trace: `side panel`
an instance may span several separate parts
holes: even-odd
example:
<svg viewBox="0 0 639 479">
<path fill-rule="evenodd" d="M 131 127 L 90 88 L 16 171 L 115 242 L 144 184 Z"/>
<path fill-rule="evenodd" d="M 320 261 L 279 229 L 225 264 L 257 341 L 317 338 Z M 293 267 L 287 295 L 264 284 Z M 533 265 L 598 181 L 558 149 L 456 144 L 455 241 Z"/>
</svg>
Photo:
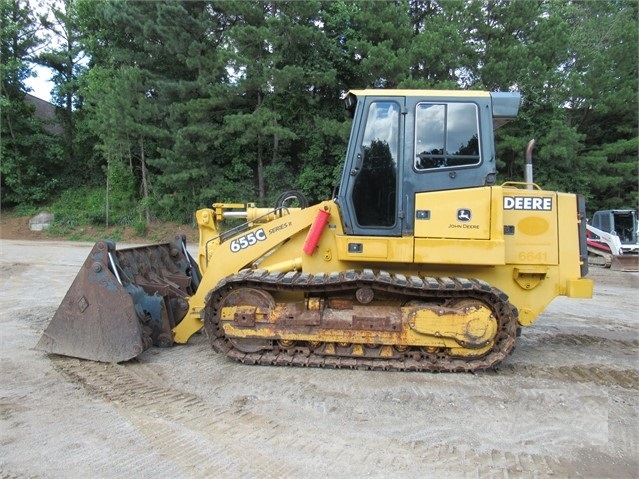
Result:
<svg viewBox="0 0 639 479">
<path fill-rule="evenodd" d="M 415 262 L 426 264 L 463 265 L 475 265 L 492 266 L 504 264 L 504 244 L 503 240 L 473 240 L 435 239 L 415 238 Z"/>
<path fill-rule="evenodd" d="M 491 187 L 446 191 L 435 193 L 419 193 L 415 195 L 415 238 L 490 239 L 491 229 Z"/>
<path fill-rule="evenodd" d="M 423 264 L 478 265 L 492 266 L 505 264 L 505 254 L 502 227 L 501 201 L 500 188 L 483 187 L 449 191 L 419 193 L 415 195 L 415 239 L 414 262 Z"/>
<path fill-rule="evenodd" d="M 503 188 L 503 205 L 504 237 L 506 244 L 506 263 L 511 264 L 540 265 L 557 265 L 559 260 L 558 255 L 559 248 L 558 224 L 557 213 L 558 209 L 557 196 L 555 192 L 509 188 Z M 572 214 L 576 216 L 576 205 L 572 205 Z M 569 243 L 574 245 L 578 250 L 578 243 Z"/>
<path fill-rule="evenodd" d="M 338 259 L 341 261 L 362 261 L 371 262 L 380 261 L 394 263 L 412 263 L 413 259 L 413 237 L 390 238 L 382 237 L 350 236 L 339 235 L 335 237 L 338 253 Z"/>
<path fill-rule="evenodd" d="M 407 99 L 407 113 L 405 143 L 404 147 L 406 151 L 403 184 L 406 218 L 403 234 L 407 235 L 412 234 L 418 226 L 414 212 L 419 208 L 415 205 L 416 195 L 422 192 L 441 191 L 459 192 L 464 189 L 476 187 L 490 186 L 495 181 L 495 170 L 493 132 L 490 97 L 461 98 L 452 97 L 428 98 L 411 97 Z"/>
</svg>

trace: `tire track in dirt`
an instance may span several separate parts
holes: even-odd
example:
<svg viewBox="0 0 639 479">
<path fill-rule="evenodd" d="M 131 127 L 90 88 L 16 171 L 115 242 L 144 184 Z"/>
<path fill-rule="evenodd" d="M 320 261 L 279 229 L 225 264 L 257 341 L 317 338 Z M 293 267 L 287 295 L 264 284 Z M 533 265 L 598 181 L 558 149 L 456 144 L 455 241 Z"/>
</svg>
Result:
<svg viewBox="0 0 639 479">
<path fill-rule="evenodd" d="M 432 405 L 446 405 L 454 401 L 464 417 L 494 408 L 494 403 L 500 400 L 511 404 L 541 402 L 551 397 L 555 390 L 527 391 L 520 392 L 509 385 L 512 379 L 488 378 L 470 375 L 435 375 L 419 373 L 333 372 L 319 369 L 293 369 L 291 376 L 279 375 L 280 368 L 245 366 L 230 363 L 229 373 L 237 377 L 239 368 L 266 398 L 286 398 L 287 402 L 282 407 L 290 416 L 290 422 L 297 423 L 302 420 L 294 414 L 306 417 L 308 424 L 321 423 L 328 417 L 330 423 L 353 424 L 352 428 L 361 430 L 355 437 L 365 439 L 371 453 L 356 460 L 381 470 L 428 470 L 426 477 L 506 477 L 523 472 L 534 477 L 547 477 L 541 471 L 549 471 L 549 476 L 557 471 L 574 471 L 569 454 L 560 459 L 545 455 L 528 453 L 526 444 L 514 446 L 513 450 L 497 458 L 494 450 L 488 450 L 480 443 L 477 451 L 450 448 L 447 444 L 464 443 L 466 430 L 463 425 L 448 422 L 433 429 L 431 424 L 427 440 L 424 431 L 415 429 L 415 421 L 420 422 L 432 412 Z M 319 444 L 308 430 L 295 432 L 300 439 L 296 447 L 308 458 L 323 454 L 334 457 L 353 449 L 353 437 L 331 437 L 331 444 Z M 575 439 L 560 429 L 553 429 L 552 438 L 542 425 L 539 431 L 529 430 L 528 444 L 535 444 L 535 440 L 547 443 L 551 441 L 570 443 Z M 348 459 L 335 473 L 339 476 L 358 475 L 357 469 L 349 470 Z M 269 381 L 260 376 L 275 374 L 280 378 L 276 389 L 270 390 Z M 482 398 L 468 392 L 475 389 L 491 389 L 492 395 Z M 430 378 L 442 378 L 431 390 L 427 388 Z M 408 450 L 414 452 L 408 456 L 395 455 L 394 451 Z M 268 416 L 277 414 L 277 407 L 261 412 Z M 414 382 L 421 377 L 428 381 L 422 387 Z M 593 429 L 592 417 L 582 425 Z M 318 437 L 328 436 L 331 432 L 319 430 Z M 370 389 L 360 389 L 362 382 L 370 385 Z M 346 400 L 350 411 L 341 410 Z M 466 391 L 460 399 L 458 386 Z M 327 378 L 333 378 L 331 385 L 327 384 Z M 333 469 L 325 466 L 327 473 Z M 289 376 L 289 381 L 281 379 Z M 214 357 L 216 370 L 218 365 Z"/>
<path fill-rule="evenodd" d="M 467 448 L 462 449 L 455 446 L 442 445 L 434 447 L 427 446 L 423 443 L 418 442 L 413 445 L 412 454 L 396 458 L 392 466 L 399 469 L 410 468 L 415 469 L 415 463 L 422 464 L 425 477 L 451 478 L 475 478 L 534 477 L 538 478 L 567 477 L 566 472 L 572 470 L 572 464 L 546 456 L 506 452 L 497 450 L 479 451 Z M 387 446 L 393 448 L 401 445 L 392 443 Z"/>
<path fill-rule="evenodd" d="M 304 465 L 259 454 L 252 446 L 250 459 L 243 452 L 243 444 L 254 444 L 275 439 L 276 432 L 289 427 L 276 419 L 255 414 L 249 409 L 254 398 L 239 398 L 226 407 L 213 407 L 194 394 L 172 388 L 149 366 L 135 363 L 117 364 L 101 364 L 68 358 L 52 357 L 53 367 L 73 383 L 81 386 L 91 395 L 113 404 L 150 443 L 157 453 L 175 463 L 189 477 L 298 477 Z M 543 455 L 492 450 L 478 451 L 406 438 L 390 438 L 383 435 L 369 441 L 372 453 L 364 461 L 373 463 L 382 471 L 401 465 L 400 469 L 415 470 L 415 462 L 422 463 L 431 477 L 447 477 L 452 473 L 458 477 L 505 477 L 515 474 L 532 474 L 536 477 L 546 477 L 572 468 L 569 462 Z M 319 444 L 311 440 L 312 430 L 290 432 L 285 437 L 298 439 L 283 445 L 285 449 L 293 446 L 302 456 L 320 458 L 327 452 L 334 462 L 324 466 L 325 477 L 337 474 L 358 474 L 349 465 L 350 438 L 335 437 L 331 444 Z M 143 457 L 119 464 L 123 470 L 143 470 L 146 466 Z M 414 452 L 408 456 L 396 455 L 392 451 L 405 451 L 408 447 Z M 368 420 L 375 421 L 375 413 Z M 286 388 L 279 393 L 287 395 Z M 344 462 L 338 465 L 340 456 Z"/>
<path fill-rule="evenodd" d="M 597 364 L 589 365 L 546 366 L 516 363 L 518 364 L 506 364 L 493 371 L 487 371 L 482 374 L 490 376 L 499 376 L 541 379 L 573 383 L 591 383 L 596 386 L 619 387 L 634 390 L 639 390 L 639 371 L 632 369 L 615 369 Z"/>
<path fill-rule="evenodd" d="M 277 382 L 277 386 L 270 385 L 263 375 L 280 374 L 281 368 L 239 365 L 213 353 L 205 354 L 210 349 L 202 337 L 189 346 L 150 352 L 160 364 L 127 363 L 121 364 L 102 364 L 50 355 L 54 368 L 93 396 L 110 403 L 149 441 L 155 454 L 166 459 L 187 477 L 287 477 L 304 475 L 304 465 L 291 458 L 278 459 L 257 453 L 254 445 L 275 439 L 273 431 L 285 432 L 288 442 L 280 445 L 280 450 L 294 448 L 308 458 L 331 457 L 334 463 L 322 466 L 326 475 L 357 474 L 357 469 L 350 469 L 348 453 L 352 446 L 352 437 L 335 437 L 330 444 L 318 444 L 310 430 L 298 429 L 300 421 L 282 422 L 275 413 L 255 412 L 256 396 L 240 396 L 225 406 L 213 406 L 201 397 L 212 385 L 204 385 L 194 394 L 188 382 L 183 388 L 173 386 L 161 375 L 168 363 L 190 364 L 196 361 L 214 368 L 219 364 L 226 367 L 219 374 L 240 377 L 255 384 L 263 398 L 287 397 L 299 403 L 304 399 L 299 390 L 302 381 L 321 385 L 332 372 L 320 369 L 290 370 L 290 376 L 299 380 Z M 572 473 L 576 467 L 569 458 L 518 451 L 464 449 L 408 437 L 396 438 L 381 434 L 379 438 L 368 438 L 372 453 L 361 460 L 376 465 L 380 471 L 400 466 L 400 470 L 416 470 L 416 462 L 422 464 L 432 477 L 505 477 L 525 475 L 548 477 Z M 488 407 L 497 400 L 531 404 L 544 399 L 544 393 L 527 390 L 514 390 L 508 384 L 522 379 L 549 380 L 555 384 L 570 383 L 619 388 L 633 395 L 637 388 L 637 371 L 620 371 L 590 366 L 548 367 L 523 364 L 510 364 L 497 371 L 488 371 L 473 375 L 428 376 L 454 379 L 458 387 L 482 384 L 491 388 L 491 395 L 484 398 L 469 394 L 462 400 L 476 408 Z M 611 426 L 610 433 L 621 452 L 634 450 L 638 439 L 619 421 Z M 451 388 L 429 389 L 413 385 L 405 395 L 432 403 L 445 402 Z M 368 421 L 374 421 L 392 413 L 392 409 L 371 407 L 394 399 L 380 390 L 367 407 L 358 413 Z M 389 379 L 392 392 L 409 377 L 424 373 L 396 373 L 392 375 L 373 373 L 369 375 Z M 141 471 L 149 468 L 144 459 L 130 456 L 120 464 L 121 470 Z M 532 429 L 522 440 L 531 444 L 547 442 L 551 438 L 546 431 Z M 453 428 L 448 436 L 449 443 L 463 443 L 462 436 L 457 437 Z M 620 407 L 613 415 L 618 418 L 629 417 L 627 408 Z M 252 444 L 250 460 L 242 452 L 246 444 Z M 410 449 L 416 454 L 396 456 L 393 452 Z M 352 396 L 352 392 L 344 388 L 341 400 Z M 350 382 L 338 381 L 337 392 Z M 560 442 L 563 436 L 556 431 L 552 439 Z M 359 373 L 343 371 L 338 376 L 347 376 Z M 396 418 L 400 422 L 410 424 L 409 418 Z M 339 457 L 344 461 L 341 465 L 334 464 Z M 291 411 L 301 405 L 292 403 Z M 330 407 L 339 408 L 339 401 Z M 267 454 L 278 448 L 266 449 Z M 414 414 L 420 407 L 411 408 Z M 266 383 L 267 390 L 259 389 Z"/>
<path fill-rule="evenodd" d="M 0 479 L 43 479 L 42 476 L 26 475 L 16 475 L 13 473 L 5 471 L 1 469 L 0 470 Z"/>
<path fill-rule="evenodd" d="M 171 389 L 150 367 L 138 364 L 103 364 L 69 358 L 51 357 L 55 369 L 91 394 L 113 404 L 149 441 L 158 452 L 176 462 L 183 470 L 201 477 L 289 477 L 295 475 L 295 471 L 287 469 L 279 462 L 254 451 L 249 459 L 243 452 L 242 443 L 251 443 L 264 431 L 277 427 L 273 420 L 257 417 L 246 411 L 239 412 L 223 408 L 212 408 L 198 397 L 186 392 Z"/>
<path fill-rule="evenodd" d="M 543 331 L 531 330 L 526 332 L 520 339 L 518 345 L 518 349 L 527 349 L 540 352 L 549 351 L 560 352 L 566 356 L 571 355 L 583 354 L 600 355 L 605 354 L 637 357 L 639 353 L 639 338 L 635 329 L 624 327 L 618 327 L 609 329 L 584 332 L 558 332 L 554 329 Z"/>
<path fill-rule="evenodd" d="M 557 334 L 548 334 L 542 335 L 537 332 L 537 336 L 542 336 L 540 341 L 545 346 L 589 347 L 593 347 L 600 350 L 625 351 L 636 354 L 639 347 L 639 340 L 635 338 L 631 339 L 614 339 L 598 336 L 561 333 Z"/>
<path fill-rule="evenodd" d="M 639 398 L 639 394 L 636 390 L 620 390 L 617 388 L 611 390 L 609 401 L 609 435 L 610 443 L 615 445 L 617 454 L 622 455 L 624 451 L 634 451 L 635 455 L 639 448 L 639 430 L 633 426 L 639 423 L 639 411 L 635 406 Z M 636 477 L 639 477 L 639 467 L 636 472 Z"/>
</svg>

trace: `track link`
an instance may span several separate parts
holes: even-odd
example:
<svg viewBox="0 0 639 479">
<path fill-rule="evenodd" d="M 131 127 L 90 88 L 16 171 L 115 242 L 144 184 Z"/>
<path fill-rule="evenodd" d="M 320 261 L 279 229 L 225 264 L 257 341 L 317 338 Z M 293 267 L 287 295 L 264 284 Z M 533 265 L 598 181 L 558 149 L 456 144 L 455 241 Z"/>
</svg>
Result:
<svg viewBox="0 0 639 479">
<path fill-rule="evenodd" d="M 493 368 L 506 358 L 515 346 L 518 311 L 508 300 L 507 294 L 481 280 L 464 278 L 407 276 L 383 271 L 364 270 L 314 274 L 297 272 L 281 273 L 269 273 L 263 270 L 251 270 L 247 269 L 223 279 L 207 297 L 207 305 L 203 315 L 205 330 L 214 349 L 241 363 L 272 365 L 287 365 L 308 367 L 439 372 L 453 372 L 472 371 Z M 398 348 L 393 358 L 375 357 L 354 357 L 350 355 L 324 355 L 309 347 L 288 348 L 279 346 L 274 340 L 270 349 L 256 352 L 243 352 L 236 348 L 224 334 L 220 321 L 220 314 L 225 296 L 235 289 L 244 287 L 259 289 L 268 292 L 302 292 L 306 295 L 323 295 L 327 297 L 366 287 L 406 300 L 442 301 L 449 299 L 478 299 L 489 305 L 497 321 L 498 327 L 493 347 L 481 357 L 468 358 L 451 356 L 444 350 L 429 354 L 418 347 Z"/>
<path fill-rule="evenodd" d="M 598 249 L 588 247 L 588 264 L 605 268 L 610 268 L 612 263 L 613 257 L 612 253 L 607 253 Z"/>
</svg>

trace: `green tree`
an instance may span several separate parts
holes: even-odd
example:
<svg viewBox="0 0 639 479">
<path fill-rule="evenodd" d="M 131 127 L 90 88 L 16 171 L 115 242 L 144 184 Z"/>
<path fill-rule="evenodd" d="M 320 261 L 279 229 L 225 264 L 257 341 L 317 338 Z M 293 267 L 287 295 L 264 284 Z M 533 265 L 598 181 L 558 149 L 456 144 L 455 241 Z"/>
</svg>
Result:
<svg viewBox="0 0 639 479">
<path fill-rule="evenodd" d="M 345 134 L 339 127 L 344 121 L 343 111 L 337 100 L 343 88 L 338 82 L 338 72 L 333 62 L 338 51 L 323 30 L 322 9 L 324 5 L 317 2 L 278 2 L 275 8 L 271 8 L 262 28 L 268 50 L 263 62 L 260 75 L 247 71 L 247 77 L 237 84 L 239 93 L 254 79 L 261 77 L 262 110 L 274 115 L 271 121 L 271 127 L 278 127 L 279 131 L 273 130 L 268 142 L 263 143 L 264 196 L 272 200 L 284 190 L 294 188 L 302 190 L 311 200 L 324 199 L 330 195 L 335 181 L 334 166 L 343 160 Z M 246 43 L 243 52 L 243 62 L 250 65 L 251 51 L 256 46 Z M 250 31 L 241 26 L 239 34 Z M 257 15 L 256 22 L 261 20 Z"/>
<path fill-rule="evenodd" d="M 149 204 L 149 182 L 147 160 L 156 141 L 167 135 L 165 131 L 153 125 L 158 110 L 152 97 L 148 95 L 150 87 L 143 71 L 135 67 L 122 67 L 117 70 L 112 70 L 93 67 L 85 79 L 86 85 L 83 90 L 86 100 L 86 107 L 89 112 L 87 122 L 98 137 L 100 141 L 97 147 L 106 160 L 106 167 L 108 173 L 113 163 L 128 162 L 129 174 L 133 180 L 139 176 L 142 193 L 141 207 L 147 226 L 151 219 Z M 129 189 L 132 181 L 121 180 L 117 183 L 127 185 L 126 191 L 117 191 L 107 206 L 107 219 L 111 209 L 121 212 L 129 212 L 135 207 L 134 200 Z M 112 198 L 110 177 L 107 172 L 107 198 Z M 114 170 L 122 177 L 121 170 L 116 166 Z"/>
<path fill-rule="evenodd" d="M 62 163 L 60 156 L 61 152 L 58 140 L 45 132 L 43 122 L 34 116 L 35 108 L 25 101 L 27 89 L 23 81 L 31 74 L 30 62 L 40 41 L 36 36 L 37 23 L 27 2 L 19 0 L 0 0 L 0 154 L 1 162 L 0 169 L 2 194 L 1 199 L 3 206 L 22 204 L 36 204 L 49 198 L 55 191 L 57 184 L 56 172 Z"/>
<path fill-rule="evenodd" d="M 252 171 L 256 179 L 257 199 L 263 204 L 266 199 L 266 165 L 270 158 L 271 164 L 275 164 L 279 161 L 280 141 L 294 139 L 296 134 L 289 128 L 281 124 L 282 117 L 277 100 L 283 81 L 282 76 L 289 75 L 291 71 L 281 71 L 283 49 L 275 37 L 274 24 L 281 23 L 281 5 L 276 2 L 234 2 L 234 16 L 237 20 L 228 33 L 229 38 L 228 51 L 228 66 L 233 72 L 232 94 L 236 101 L 238 111 L 225 115 L 223 134 L 245 152 L 243 155 L 246 166 Z"/>
<path fill-rule="evenodd" d="M 96 148 L 105 163 L 108 202 L 107 213 L 131 211 L 131 194 L 117 190 L 117 185 L 131 185 L 130 181 L 111 182 L 111 172 L 117 172 L 120 179 L 123 175 L 118 168 L 118 162 L 128 162 L 128 171 L 135 184 L 139 185 L 139 204 L 136 208 L 144 217 L 146 225 L 151 221 L 150 176 L 148 172 L 148 160 L 157 154 L 159 145 L 168 137 L 168 133 L 161 123 L 161 118 L 164 114 L 157 97 L 159 67 L 143 49 L 154 41 L 151 33 L 146 40 L 142 31 L 134 26 L 147 16 L 136 7 L 152 10 L 156 4 L 134 4 L 116 1 L 105 1 L 97 3 L 87 2 L 78 4 L 79 22 L 86 40 L 85 46 L 93 61 L 91 68 L 83 77 L 80 92 L 85 99 L 84 111 L 86 126 L 100 138 Z M 136 45 L 132 39 L 137 39 L 140 43 Z M 165 57 L 165 65 L 169 65 Z"/>
<path fill-rule="evenodd" d="M 410 76 L 400 84 L 404 88 L 469 88 L 474 86 L 476 79 L 473 74 L 477 61 L 477 52 L 473 42 L 469 41 L 476 31 L 477 24 L 468 20 L 468 12 L 473 10 L 465 0 L 449 0 L 445 2 L 429 0 L 410 0 L 409 11 L 412 33 L 408 51 L 410 66 Z"/>
<path fill-rule="evenodd" d="M 412 26 L 409 16 L 409 7 L 407 1 L 339 1 L 323 3 L 323 19 L 325 32 L 334 43 L 337 76 L 341 87 L 346 89 L 365 88 L 396 88 L 409 74 L 409 52 L 412 39 Z"/>
<path fill-rule="evenodd" d="M 54 4 L 51 9 L 39 17 L 47 47 L 37 55 L 37 62 L 51 69 L 54 73 L 53 79 L 54 87 L 54 103 L 61 107 L 58 114 L 64 133 L 67 165 L 70 167 L 69 176 L 74 176 L 82 169 L 77 167 L 79 158 L 75 157 L 74 147 L 75 137 L 75 121 L 74 108 L 81 108 L 81 99 L 78 95 L 79 85 L 79 77 L 84 69 L 81 63 L 85 59 L 79 29 L 77 14 L 74 0 L 63 0 L 62 2 Z"/>
<path fill-rule="evenodd" d="M 579 156 L 579 170 L 588 186 L 589 210 L 638 207 L 638 169 L 637 152 L 639 148 L 639 106 L 638 101 L 639 81 L 638 63 L 639 53 L 639 4 L 634 1 L 616 1 L 612 2 L 574 2 L 567 10 L 571 31 L 570 44 L 572 55 L 570 66 L 571 72 L 569 79 L 569 123 L 585 137 Z"/>
</svg>

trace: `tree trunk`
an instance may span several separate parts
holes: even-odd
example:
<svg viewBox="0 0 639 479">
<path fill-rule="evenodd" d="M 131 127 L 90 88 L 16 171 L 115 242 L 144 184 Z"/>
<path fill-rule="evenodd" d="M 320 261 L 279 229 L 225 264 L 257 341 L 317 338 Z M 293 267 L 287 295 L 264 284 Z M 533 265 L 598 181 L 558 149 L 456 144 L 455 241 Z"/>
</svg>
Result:
<svg viewBox="0 0 639 479">
<path fill-rule="evenodd" d="M 147 176 L 147 171 L 145 157 L 144 139 L 141 136 L 139 141 L 140 145 L 140 157 L 142 178 L 143 198 L 144 207 L 145 215 L 145 219 L 147 227 L 150 225 L 150 213 L 148 203 L 149 192 Z"/>
<path fill-rule="evenodd" d="M 262 136 L 258 132 L 257 137 L 257 165 L 258 187 L 258 195 L 259 201 L 263 204 L 265 197 L 264 165 L 263 164 L 262 141 Z M 256 111 L 260 109 L 262 100 L 261 92 L 258 91 L 258 98 Z"/>
<path fill-rule="evenodd" d="M 279 151 L 279 137 L 277 133 L 274 134 L 273 143 L 273 152 L 271 161 L 273 165 L 277 164 L 277 162 Z M 276 128 L 277 126 L 277 120 L 274 116 L 273 120 L 273 124 Z"/>
<path fill-rule="evenodd" d="M 110 160 L 107 156 L 107 165 L 106 186 L 106 205 L 105 210 L 106 228 L 110 227 L 109 226 L 109 189 L 110 167 Z"/>
<path fill-rule="evenodd" d="M 263 204 L 265 197 L 265 188 L 264 173 L 263 171 L 264 167 L 263 163 L 262 144 L 261 135 L 258 134 L 257 145 L 257 163 L 258 185 L 258 196 L 261 203 Z"/>
</svg>

